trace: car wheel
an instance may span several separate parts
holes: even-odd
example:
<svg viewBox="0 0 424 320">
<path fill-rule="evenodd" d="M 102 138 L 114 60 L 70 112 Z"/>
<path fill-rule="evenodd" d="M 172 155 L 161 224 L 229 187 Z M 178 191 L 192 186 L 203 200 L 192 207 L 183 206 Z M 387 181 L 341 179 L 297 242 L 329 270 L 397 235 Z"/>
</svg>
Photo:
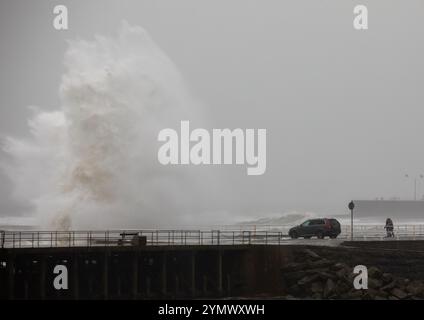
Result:
<svg viewBox="0 0 424 320">
<path fill-rule="evenodd" d="M 304 239 L 311 239 L 311 236 L 305 236 Z"/>
<path fill-rule="evenodd" d="M 292 231 L 290 235 L 292 239 L 297 239 L 298 237 L 298 235 L 296 231 Z"/>
<path fill-rule="evenodd" d="M 330 238 L 332 239 L 336 239 L 337 237 L 337 235 L 331 235 Z"/>
<path fill-rule="evenodd" d="M 317 235 L 318 239 L 324 239 L 324 234 L 322 232 L 318 232 Z"/>
</svg>

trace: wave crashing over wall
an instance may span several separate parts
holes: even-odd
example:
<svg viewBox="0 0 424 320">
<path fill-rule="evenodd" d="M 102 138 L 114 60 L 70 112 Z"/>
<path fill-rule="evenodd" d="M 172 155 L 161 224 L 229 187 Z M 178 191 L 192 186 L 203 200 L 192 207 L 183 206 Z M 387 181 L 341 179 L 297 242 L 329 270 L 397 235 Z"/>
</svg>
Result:
<svg viewBox="0 0 424 320">
<path fill-rule="evenodd" d="M 27 139 L 6 138 L 3 147 L 13 160 L 2 167 L 15 186 L 14 194 L 23 201 L 29 201 L 34 210 L 31 214 L 35 216 L 41 228 L 54 228 L 58 230 L 92 228 L 145 228 L 171 224 L 180 221 L 190 209 L 196 194 L 198 177 L 186 171 L 176 171 L 160 166 L 157 160 L 157 132 L 166 127 L 172 127 L 182 119 L 192 119 L 196 110 L 194 100 L 190 95 L 179 72 L 173 63 L 140 27 L 132 27 L 123 22 L 117 37 L 96 36 L 92 41 L 78 40 L 70 41 L 64 60 L 66 68 L 60 87 L 60 106 L 57 110 L 47 112 L 35 107 L 33 116 L 28 122 L 31 136 Z"/>
</svg>

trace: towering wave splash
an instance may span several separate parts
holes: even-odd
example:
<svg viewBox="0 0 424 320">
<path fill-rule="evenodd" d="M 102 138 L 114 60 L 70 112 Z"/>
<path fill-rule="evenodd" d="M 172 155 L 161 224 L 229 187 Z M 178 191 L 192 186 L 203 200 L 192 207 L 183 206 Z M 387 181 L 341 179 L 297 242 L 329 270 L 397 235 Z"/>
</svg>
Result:
<svg viewBox="0 0 424 320">
<path fill-rule="evenodd" d="M 168 225 L 179 220 L 177 213 L 183 214 L 188 208 L 196 188 L 195 177 L 186 171 L 172 171 L 159 165 L 157 159 L 157 134 L 162 128 L 175 126 L 182 119 L 193 119 L 194 104 L 177 69 L 169 58 L 159 49 L 142 28 L 130 26 L 124 22 L 116 38 L 96 36 L 93 41 L 76 40 L 70 42 L 65 57 L 66 72 L 63 76 L 60 91 L 61 107 L 55 112 L 46 112 L 34 109 L 34 117 L 28 121 L 32 138 L 23 140 L 7 137 L 3 148 L 14 160 L 3 168 L 15 185 L 15 194 L 23 199 L 31 201 L 41 227 L 51 227 L 59 229 L 78 228 L 89 228 L 156 227 L 164 223 Z M 179 184 L 184 183 L 192 188 L 189 192 Z"/>
</svg>

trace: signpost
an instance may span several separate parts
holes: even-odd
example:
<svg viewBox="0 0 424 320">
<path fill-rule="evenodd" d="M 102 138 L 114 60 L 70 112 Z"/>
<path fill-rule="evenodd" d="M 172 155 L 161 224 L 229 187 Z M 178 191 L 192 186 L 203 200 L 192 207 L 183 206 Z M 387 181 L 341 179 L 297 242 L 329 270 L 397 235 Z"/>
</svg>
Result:
<svg viewBox="0 0 424 320">
<path fill-rule="evenodd" d="M 351 210 L 351 241 L 353 241 L 353 210 L 355 206 L 354 202 L 352 200 L 348 205 L 349 210 Z"/>
</svg>

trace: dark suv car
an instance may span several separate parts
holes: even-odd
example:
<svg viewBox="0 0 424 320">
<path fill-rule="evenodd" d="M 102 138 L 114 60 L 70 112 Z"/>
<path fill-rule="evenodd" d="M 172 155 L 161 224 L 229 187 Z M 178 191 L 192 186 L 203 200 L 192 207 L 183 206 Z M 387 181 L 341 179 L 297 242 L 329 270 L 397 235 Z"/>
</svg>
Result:
<svg viewBox="0 0 424 320">
<path fill-rule="evenodd" d="M 322 219 L 314 219 L 308 220 L 304 222 L 300 225 L 294 227 L 289 230 L 289 236 L 294 239 L 299 237 L 303 237 L 307 240 L 313 236 L 317 236 L 320 240 L 327 236 L 334 239 L 341 233 L 341 229 L 340 224 L 336 219 L 330 219 L 324 218 Z"/>
</svg>

